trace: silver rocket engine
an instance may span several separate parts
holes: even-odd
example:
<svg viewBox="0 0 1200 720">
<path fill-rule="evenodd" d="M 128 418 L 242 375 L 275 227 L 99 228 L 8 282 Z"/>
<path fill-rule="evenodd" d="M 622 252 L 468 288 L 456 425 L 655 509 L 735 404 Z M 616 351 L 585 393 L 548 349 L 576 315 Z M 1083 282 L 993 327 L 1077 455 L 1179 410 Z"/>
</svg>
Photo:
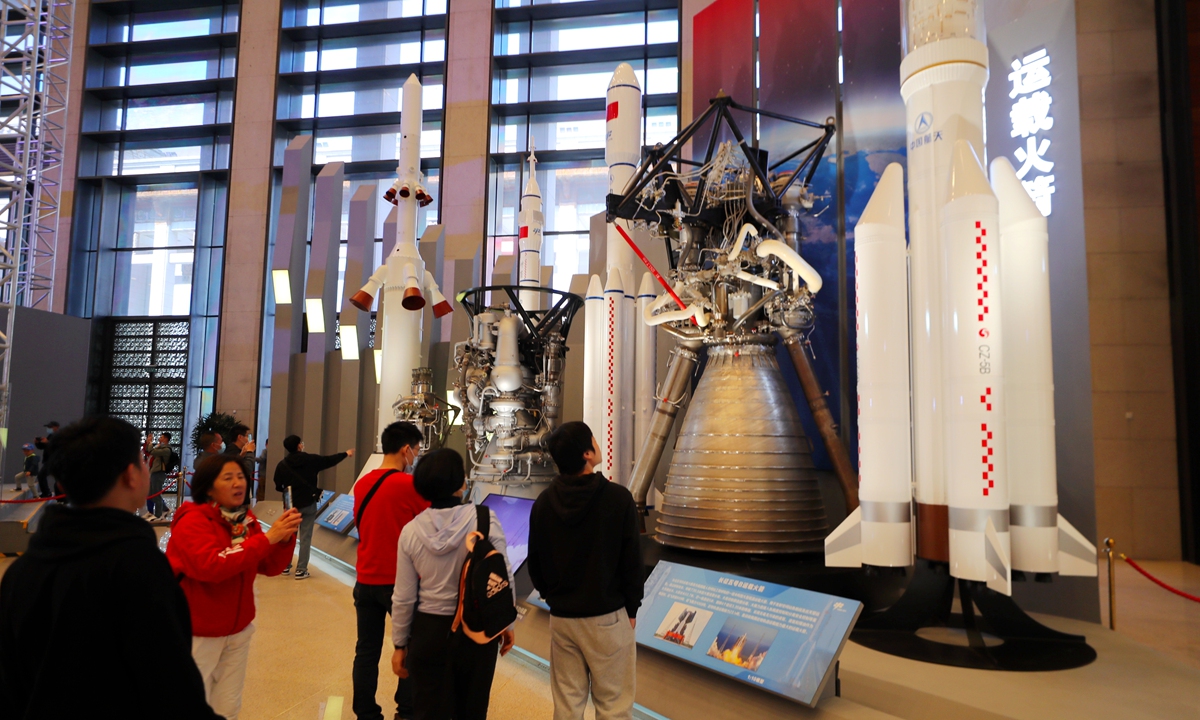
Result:
<svg viewBox="0 0 1200 720">
<path fill-rule="evenodd" d="M 561 424 L 564 355 L 567 351 L 566 342 L 573 318 L 585 301 L 580 296 L 540 287 L 518 286 L 487 286 L 464 291 L 459 300 L 472 319 L 469 339 L 455 346 L 456 394 L 464 406 L 463 427 L 470 464 L 470 496 L 477 501 L 489 493 L 535 498 L 557 473 L 556 465 L 543 447 L 545 439 Z M 520 299 L 536 292 L 543 310 L 528 310 Z"/>
<path fill-rule="evenodd" d="M 396 401 L 393 405 L 393 411 L 397 420 L 409 422 L 416 426 L 422 433 L 423 437 L 421 452 L 442 448 L 462 409 L 433 393 L 433 372 L 431 367 L 420 367 L 413 370 L 411 394 Z"/>
<path fill-rule="evenodd" d="M 667 546 L 722 553 L 779 554 L 821 551 L 829 527 L 809 443 L 776 359 L 776 344 L 782 341 L 791 358 L 823 442 L 832 460 L 850 508 L 857 507 L 857 479 L 810 364 L 807 338 L 814 322 L 813 299 L 822 286 L 821 276 L 802 258 L 799 215 L 815 205 L 810 183 L 835 128 L 770 112 L 770 117 L 819 132 L 818 137 L 770 167 L 765 151 L 748 146 L 730 111 L 761 113 L 722 95 L 671 143 L 651 149 L 621 195 L 608 195 L 608 215 L 645 226 L 654 242 L 665 242 L 670 266 L 662 277 L 618 224 L 622 237 L 658 279 L 665 292 L 644 306 L 640 320 L 678 339 L 658 394 L 654 415 L 635 461 L 630 487 L 642 509 L 680 406 L 685 404 L 703 351 L 708 358 L 679 431 L 658 510 L 655 540 Z M 712 125 L 702 164 L 681 156 L 684 147 L 709 121 Z M 718 143 L 722 122 L 737 140 Z M 773 173 L 768 170 L 795 162 L 793 167 Z"/>
</svg>

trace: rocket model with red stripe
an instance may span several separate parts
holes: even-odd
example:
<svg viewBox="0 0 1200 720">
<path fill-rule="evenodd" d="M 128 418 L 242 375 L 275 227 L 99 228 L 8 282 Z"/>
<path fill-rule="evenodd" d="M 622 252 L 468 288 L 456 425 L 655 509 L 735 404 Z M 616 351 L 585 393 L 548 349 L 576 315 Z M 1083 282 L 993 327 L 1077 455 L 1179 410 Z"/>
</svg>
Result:
<svg viewBox="0 0 1200 720">
<path fill-rule="evenodd" d="M 611 480 L 628 486 L 635 458 L 635 426 L 647 426 L 653 407 L 656 358 L 654 333 L 644 331 L 637 310 L 641 262 L 613 223 L 607 226 L 604 305 L 592 301 L 590 290 L 587 306 L 588 326 L 593 328 L 593 308 L 604 307 L 598 336 L 589 331 L 585 348 L 585 365 L 593 371 L 585 375 L 584 415 L 597 437 L 602 454 L 600 470 Z M 607 94 L 605 159 L 608 166 L 608 193 L 623 194 L 641 159 L 641 87 L 631 66 L 622 62 L 616 69 L 609 84 Z M 632 226 L 627 220 L 617 219 L 627 233 L 632 234 Z"/>
<path fill-rule="evenodd" d="M 989 73 L 981 7 L 970 1 L 907 0 L 901 78 L 908 119 L 908 285 L 893 280 L 903 277 L 903 195 L 898 190 L 899 166 L 887 169 L 855 230 L 858 320 L 861 506 L 826 539 L 826 565 L 904 567 L 914 558 L 947 564 L 952 577 L 980 582 L 1009 595 L 1013 573 L 1096 575 L 1096 547 L 1058 513 L 1055 462 L 1047 223 L 1006 160 L 994 161 L 990 184 L 980 159 L 985 154 L 982 91 Z M 907 367 L 894 359 L 898 341 L 886 328 L 904 322 L 893 310 L 908 306 Z M 894 412 L 897 382 L 911 391 L 911 415 Z M 880 462 L 884 456 L 903 463 L 910 455 L 899 446 L 911 435 L 911 473 Z"/>
<path fill-rule="evenodd" d="M 529 158 L 529 177 L 521 197 L 518 235 L 518 265 L 519 285 L 523 288 L 528 287 L 532 288 L 541 287 L 541 250 L 543 238 L 544 220 L 541 191 L 536 178 L 536 162 L 535 149 L 531 143 Z M 519 293 L 519 299 L 525 310 L 534 311 L 540 309 L 541 293 L 532 291 Z"/>
</svg>

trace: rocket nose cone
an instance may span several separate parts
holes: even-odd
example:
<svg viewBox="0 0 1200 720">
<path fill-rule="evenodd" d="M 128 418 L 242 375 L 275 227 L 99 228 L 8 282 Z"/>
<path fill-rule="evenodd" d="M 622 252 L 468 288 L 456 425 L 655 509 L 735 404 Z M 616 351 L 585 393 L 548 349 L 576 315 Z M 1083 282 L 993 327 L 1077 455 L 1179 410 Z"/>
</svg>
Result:
<svg viewBox="0 0 1200 720">
<path fill-rule="evenodd" d="M 904 196 L 903 187 L 904 179 L 902 167 L 897 163 L 891 163 L 885 169 L 857 224 L 880 224 L 892 226 L 903 231 L 905 220 Z"/>
<path fill-rule="evenodd" d="M 1001 229 L 1023 221 L 1045 219 L 1021 182 L 1007 158 L 998 157 L 991 162 L 991 182 L 999 203 L 999 219 Z"/>
<path fill-rule="evenodd" d="M 639 296 L 643 295 L 647 295 L 651 296 L 655 295 L 654 280 L 652 274 L 646 271 L 643 275 L 639 289 Z"/>
<path fill-rule="evenodd" d="M 983 195 L 994 196 L 992 190 L 982 166 L 971 145 L 966 140 L 958 140 L 955 144 L 952 153 L 949 200 L 952 201 L 959 198 L 972 195 Z"/>
<path fill-rule="evenodd" d="M 587 290 L 587 299 L 600 298 L 603 294 L 604 290 L 598 275 L 592 275 L 589 282 Z"/>
<path fill-rule="evenodd" d="M 609 89 L 624 85 L 636 87 L 640 93 L 641 88 L 634 71 L 632 67 L 629 63 L 622 62 L 616 68 L 608 86 Z"/>
<path fill-rule="evenodd" d="M 620 269 L 616 267 L 611 267 L 608 271 L 608 277 L 604 289 L 604 293 L 615 292 L 624 292 L 625 284 L 622 279 Z"/>
<path fill-rule="evenodd" d="M 409 75 L 409 78 L 404 82 L 404 87 L 413 87 L 420 88 L 421 84 L 416 74 L 414 73 Z"/>
</svg>

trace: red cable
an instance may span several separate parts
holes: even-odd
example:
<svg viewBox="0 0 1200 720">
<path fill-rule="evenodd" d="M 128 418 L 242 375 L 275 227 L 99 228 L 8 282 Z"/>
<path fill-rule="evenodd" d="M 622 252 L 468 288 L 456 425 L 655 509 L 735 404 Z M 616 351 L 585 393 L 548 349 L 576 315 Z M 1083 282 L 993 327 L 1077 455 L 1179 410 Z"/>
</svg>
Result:
<svg viewBox="0 0 1200 720">
<path fill-rule="evenodd" d="M 53 500 L 60 500 L 66 497 L 64 495 L 51 496 L 53 497 L 43 498 L 41 497 L 28 499 L 8 500 L 0 500 L 0 504 L 23 504 L 41 502 L 45 502 Z"/>
<path fill-rule="evenodd" d="M 649 259 L 645 256 L 619 223 L 612 223 L 621 235 L 661 285 L 678 305 L 680 309 L 686 309 L 686 307 L 671 287 L 653 265 Z M 633 288 L 629 288 L 630 293 L 637 291 Z M 629 282 L 634 282 L 631 277 Z"/>
<path fill-rule="evenodd" d="M 1150 580 L 1161 587 L 1171 592 L 1194 602 L 1200 603 L 1200 597 L 1193 595 L 1170 586 L 1152 575 L 1141 567 L 1133 560 L 1121 553 L 1120 557 L 1132 566 L 1136 570 Z"/>
</svg>

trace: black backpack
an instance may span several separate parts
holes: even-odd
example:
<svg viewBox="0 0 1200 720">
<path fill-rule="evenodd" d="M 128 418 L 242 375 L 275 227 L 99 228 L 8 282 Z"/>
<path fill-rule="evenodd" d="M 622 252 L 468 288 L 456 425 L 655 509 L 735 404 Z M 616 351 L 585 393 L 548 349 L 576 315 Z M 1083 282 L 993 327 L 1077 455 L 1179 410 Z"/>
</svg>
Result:
<svg viewBox="0 0 1200 720">
<path fill-rule="evenodd" d="M 494 548 L 488 537 L 491 519 L 489 509 L 479 504 L 477 510 L 477 531 L 468 534 L 466 541 L 468 552 L 461 571 L 457 610 L 452 628 L 455 632 L 461 626 L 465 635 L 478 644 L 485 644 L 492 641 L 513 623 L 517 618 L 513 592 L 504 556 Z"/>
<path fill-rule="evenodd" d="M 173 448 L 167 462 L 166 472 L 175 472 L 179 470 L 181 462 L 181 458 Z"/>
</svg>

